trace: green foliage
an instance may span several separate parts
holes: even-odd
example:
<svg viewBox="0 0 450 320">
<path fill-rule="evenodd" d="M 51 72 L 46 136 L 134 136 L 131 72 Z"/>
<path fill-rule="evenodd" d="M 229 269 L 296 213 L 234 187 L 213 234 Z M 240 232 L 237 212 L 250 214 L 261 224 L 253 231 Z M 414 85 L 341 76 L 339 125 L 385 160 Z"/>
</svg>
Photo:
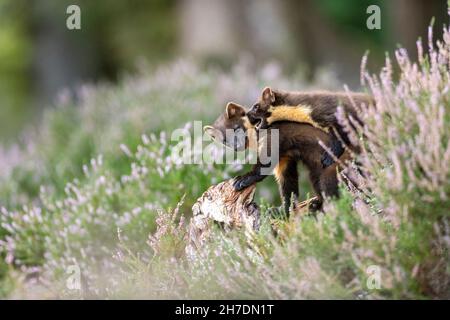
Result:
<svg viewBox="0 0 450 320">
<path fill-rule="evenodd" d="M 382 0 L 363 0 L 355 2 L 351 0 L 338 1 L 328 0 L 319 0 L 317 3 L 318 9 L 323 12 L 325 16 L 329 18 L 330 23 L 333 23 L 338 28 L 346 32 L 353 37 L 355 37 L 371 46 L 374 44 L 380 45 L 387 41 L 386 37 L 390 34 L 375 30 L 369 32 L 365 29 L 367 18 L 370 16 L 365 12 L 370 5 L 375 5 L 379 6 L 382 13 L 386 12 L 386 2 Z M 382 18 L 383 24 L 383 28 L 390 28 L 387 25 L 388 21 L 387 17 L 383 14 Z"/>
<path fill-rule="evenodd" d="M 132 78 L 124 78 L 118 86 L 81 87 L 74 98 L 62 92 L 57 108 L 46 112 L 39 127 L 31 129 L 24 144 L 1 158 L 4 170 L 0 177 L 2 184 L 0 192 L 1 205 L 5 207 L 0 216 L 1 252 L 8 264 L 2 264 L 2 270 L 8 267 L 42 267 L 43 272 L 51 270 L 54 275 L 64 274 L 64 268 L 76 261 L 92 274 L 98 274 L 97 267 L 103 263 L 108 264 L 118 245 L 117 229 L 123 230 L 123 239 L 131 249 L 144 252 L 149 249 L 146 244 L 148 236 L 155 229 L 155 216 L 159 210 L 174 208 L 184 195 L 186 200 L 180 210 L 189 217 L 192 203 L 212 184 L 235 175 L 241 165 L 205 164 L 183 164 L 174 152 L 169 130 L 182 129 L 192 135 L 192 121 L 197 120 L 208 124 L 224 110 L 225 102 L 231 99 L 225 92 L 241 97 L 240 101 L 254 99 L 246 93 L 256 92 L 266 79 L 258 73 L 252 78 L 247 64 L 240 64 L 233 73 L 226 74 L 213 70 L 200 70 L 190 63 L 181 61 L 166 67 L 162 67 L 155 71 L 146 70 Z M 242 79 L 238 92 L 233 86 L 233 78 Z M 276 187 L 272 184 L 270 193 L 275 194 Z"/>
<path fill-rule="evenodd" d="M 27 71 L 31 64 L 31 48 L 29 40 L 26 33 L 26 24 L 24 24 L 20 12 L 22 5 L 18 5 L 14 9 L 8 2 L 0 1 L 0 102 L 1 106 L 0 111 L 0 142 L 3 143 L 6 141 L 5 137 L 9 137 L 19 125 L 29 118 L 31 112 L 24 106 L 28 102 L 27 95 L 29 84 L 27 78 L 23 76 Z"/>
<path fill-rule="evenodd" d="M 449 256 L 449 205 L 450 149 L 448 127 L 450 119 L 445 111 L 449 107 L 448 72 L 450 31 L 446 30 L 437 50 L 419 56 L 419 64 L 413 64 L 402 50 L 395 53 L 401 72 L 398 80 L 394 81 L 390 60 L 379 76 L 370 76 L 363 70 L 368 91 L 374 96 L 377 105 L 364 108 L 366 126 L 354 133 L 364 137 L 364 150 L 358 158 L 365 176 L 360 177 L 362 193 L 342 187 L 340 199 L 328 201 L 322 214 L 303 216 L 293 216 L 288 220 L 271 216 L 272 202 L 262 201 L 262 230 L 249 242 L 240 231 L 224 236 L 220 230 L 214 230 L 211 241 L 194 258 L 184 255 L 190 207 L 210 185 L 235 175 L 243 166 L 236 164 L 191 164 L 182 162 L 168 131 L 179 128 L 192 133 L 191 120 L 210 121 L 222 112 L 226 100 L 253 101 L 248 92 L 258 92 L 262 84 L 270 81 L 288 89 L 302 87 L 295 79 L 284 79 L 277 74 L 267 77 L 267 71 L 255 72 L 239 65 L 230 75 L 212 70 L 201 70 L 189 63 L 182 62 L 124 79 L 116 86 L 81 87 L 76 101 L 62 95 L 58 108 L 47 113 L 41 125 L 19 151 L 0 158 L 4 162 L 0 195 L 5 204 L 0 216 L 1 294 L 31 296 L 42 291 L 36 274 L 52 287 L 51 297 L 101 298 L 200 298 L 318 299 L 447 298 L 450 291 Z M 82 290 L 68 290 L 65 285 L 67 267 L 79 265 L 84 281 Z M 371 286 L 371 270 L 379 270 L 380 288 Z M 307 178 L 302 175 L 301 186 Z"/>
</svg>

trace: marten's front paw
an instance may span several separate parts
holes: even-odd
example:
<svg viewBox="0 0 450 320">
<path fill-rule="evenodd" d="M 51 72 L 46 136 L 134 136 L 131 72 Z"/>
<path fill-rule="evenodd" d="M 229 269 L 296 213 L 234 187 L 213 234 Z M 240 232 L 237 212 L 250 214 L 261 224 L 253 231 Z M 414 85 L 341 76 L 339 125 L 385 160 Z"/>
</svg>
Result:
<svg viewBox="0 0 450 320">
<path fill-rule="evenodd" d="M 247 176 L 239 176 L 234 179 L 233 186 L 236 191 L 240 191 L 248 187 L 252 184 L 251 177 Z"/>
</svg>

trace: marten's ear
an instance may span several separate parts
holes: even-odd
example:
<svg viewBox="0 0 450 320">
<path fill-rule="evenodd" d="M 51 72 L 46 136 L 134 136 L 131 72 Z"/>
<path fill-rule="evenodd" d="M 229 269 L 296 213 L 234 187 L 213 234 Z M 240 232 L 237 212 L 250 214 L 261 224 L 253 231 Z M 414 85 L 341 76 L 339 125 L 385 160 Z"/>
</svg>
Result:
<svg viewBox="0 0 450 320">
<path fill-rule="evenodd" d="M 245 112 L 245 108 L 233 102 L 229 102 L 226 107 L 226 114 L 228 119 L 230 119 L 236 116 L 237 116 L 241 117 L 245 115 L 246 111 Z"/>
<path fill-rule="evenodd" d="M 275 102 L 275 96 L 271 88 L 269 87 L 265 87 L 262 92 L 262 101 L 267 102 L 265 103 L 271 104 Z"/>
</svg>

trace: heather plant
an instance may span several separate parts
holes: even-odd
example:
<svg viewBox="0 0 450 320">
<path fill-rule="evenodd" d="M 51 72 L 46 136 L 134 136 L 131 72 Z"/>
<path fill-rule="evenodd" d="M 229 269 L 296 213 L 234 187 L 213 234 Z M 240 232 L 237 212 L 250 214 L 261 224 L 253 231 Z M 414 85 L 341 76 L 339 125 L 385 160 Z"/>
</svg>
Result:
<svg viewBox="0 0 450 320">
<path fill-rule="evenodd" d="M 58 195 L 63 197 L 65 184 L 74 179 L 83 177 L 82 166 L 100 154 L 104 156 L 105 166 L 111 169 L 115 176 L 120 176 L 129 166 L 129 159 L 120 149 L 120 145 L 125 145 L 132 149 L 138 145 L 142 134 L 159 134 L 162 130 L 168 133 L 196 120 L 208 125 L 223 111 L 227 102 L 233 100 L 249 105 L 257 96 L 261 87 L 266 83 L 275 83 L 284 88 L 309 87 L 301 78 L 285 79 L 280 69 L 275 63 L 260 67 L 255 65 L 246 59 L 242 59 L 230 72 L 226 73 L 214 68 L 202 69 L 191 62 L 181 60 L 169 65 L 153 70 L 141 64 L 135 76 L 124 76 L 117 85 L 83 85 L 74 93 L 65 90 L 56 98 L 55 107 L 46 111 L 39 126 L 29 129 L 23 136 L 20 144 L 7 150 L 0 149 L 0 159 L 2 166 L 0 173 L 0 205 L 10 208 L 18 208 L 22 205 L 33 201 L 39 202 L 39 190 L 42 185 L 46 186 Z M 335 83 L 330 81 L 327 86 L 332 89 Z"/>
<path fill-rule="evenodd" d="M 175 153 L 170 153 L 170 143 L 166 134 L 162 132 L 159 137 L 142 135 L 142 144 L 137 146 L 137 151 L 133 154 L 126 145 L 121 145 L 123 151 L 130 160 L 129 170 L 120 177 L 115 177 L 112 171 L 105 166 L 102 155 L 92 160 L 89 166 L 83 166 L 84 175 L 83 182 L 76 179 L 66 185 L 63 198 L 47 193 L 43 186 L 40 193 L 41 206 L 24 207 L 19 211 L 9 211 L 4 208 L 0 217 L 2 238 L 2 248 L 8 262 L 20 266 L 31 266 L 44 265 L 44 268 L 59 274 L 69 265 L 78 264 L 87 274 L 99 274 L 107 269 L 109 259 L 115 252 L 118 243 L 117 230 L 122 230 L 123 235 L 121 240 L 134 250 L 148 249 L 146 243 L 149 234 L 155 227 L 155 213 L 164 208 L 169 208 L 184 196 L 189 209 L 195 199 L 209 186 L 213 172 L 216 178 L 225 179 L 239 167 L 221 165 L 221 169 L 215 172 L 214 165 L 202 164 L 195 166 L 182 163 Z M 188 210 L 183 211 L 188 215 Z"/>
<path fill-rule="evenodd" d="M 20 143 L 8 149 L 0 149 L 0 160 L 2 167 L 0 174 L 0 204 L 2 211 L 0 228 L 1 254 L 6 263 L 0 263 L 0 280 L 12 266 L 41 266 L 46 260 L 43 255 L 49 251 L 59 256 L 68 242 L 81 248 L 85 243 L 108 243 L 115 239 L 116 229 L 121 224 L 113 221 L 119 216 L 125 216 L 118 220 L 132 220 L 127 231 L 135 229 L 139 238 L 139 228 L 147 233 L 153 231 L 156 209 L 175 207 L 182 196 L 186 194 L 184 213 L 188 214 L 193 201 L 211 184 L 235 175 L 241 165 L 183 165 L 180 159 L 171 157 L 173 145 L 169 145 L 171 130 L 182 129 L 191 133 L 192 122 L 196 120 L 208 123 L 223 111 L 228 99 L 252 102 L 263 82 L 272 81 L 288 86 L 301 86 L 302 80 L 286 80 L 281 77 L 281 70 L 274 63 L 259 69 L 250 62 L 242 60 L 229 74 L 216 69 L 201 70 L 188 61 L 180 61 L 153 71 L 142 65 L 134 77 L 126 76 L 115 86 L 104 84 L 96 86 L 84 85 L 74 94 L 64 90 L 57 99 L 55 108 L 46 111 L 39 126 L 28 130 Z M 146 221 L 141 228 L 130 216 L 139 216 Z M 87 234 L 75 234 L 86 224 L 92 224 Z M 62 246 L 59 241 L 53 242 L 55 238 L 66 241 Z M 276 194 L 274 186 L 267 194 Z M 101 189 L 105 182 L 109 184 L 108 189 Z M 83 201 L 78 203 L 80 193 Z M 192 141 L 193 146 L 200 141 Z M 60 265 L 59 272 L 65 268 Z M 67 232 L 68 228 L 76 233 Z M 100 214 L 100 218 L 91 213 Z"/>
<path fill-rule="evenodd" d="M 450 132 L 448 128 L 450 117 L 448 113 L 450 104 L 449 83 L 449 63 L 450 33 L 448 28 L 444 28 L 443 40 L 433 41 L 432 34 L 432 27 L 429 27 L 428 54 L 424 54 L 421 41 L 417 42 L 419 62 L 412 62 L 404 49 L 397 50 L 395 54 L 399 72 L 399 80 L 395 82 L 393 68 L 389 58 L 379 76 L 370 75 L 363 70 L 363 77 L 377 102 L 375 107 L 365 109 L 365 119 L 368 124 L 364 131 L 367 136 L 366 151 L 362 158 L 364 170 L 371 175 L 366 181 L 367 188 L 376 196 L 376 200 L 383 209 L 383 216 L 390 224 L 397 236 L 393 241 L 396 249 L 393 256 L 398 262 L 404 289 L 416 286 L 424 294 L 448 297 L 450 287 L 448 242 L 450 197 Z"/>
<path fill-rule="evenodd" d="M 418 41 L 418 62 L 411 61 L 403 48 L 395 52 L 395 64 L 388 58 L 380 74 L 371 74 L 362 66 L 362 83 L 375 100 L 375 104 L 362 107 L 360 111 L 366 125 L 362 127 L 337 113 L 340 121 L 350 132 L 351 140 L 359 142 L 363 151 L 358 157 L 360 190 L 341 186 L 341 197 L 327 202 L 323 212 L 315 215 L 293 216 L 288 220 L 273 218 L 270 208 L 274 204 L 269 200 L 261 204 L 262 228 L 250 245 L 239 231 L 226 235 L 218 228 L 195 260 L 184 255 L 190 207 L 208 186 L 233 176 L 243 167 L 238 164 L 185 164 L 175 153 L 167 128 L 192 130 L 186 119 L 211 119 L 224 110 L 222 100 L 246 101 L 266 81 L 288 88 L 299 86 L 298 82 L 282 79 L 272 64 L 255 77 L 240 65 L 229 74 L 198 70 L 190 64 L 178 64 L 154 73 L 125 79 L 119 87 L 85 87 L 77 108 L 73 108 L 74 101 L 63 98 L 64 106 L 48 113 L 36 137 L 21 148 L 4 153 L 2 160 L 8 170 L 3 176 L 6 185 L 0 190 L 5 206 L 0 214 L 1 294 L 16 297 L 124 298 L 174 298 L 349 299 L 450 298 L 450 226 L 449 222 L 450 194 L 450 121 L 449 110 L 450 29 L 444 28 L 443 40 L 433 41 L 430 27 L 427 53 Z M 73 291 L 66 286 L 67 268 L 74 265 L 81 269 L 82 287 Z"/>
</svg>

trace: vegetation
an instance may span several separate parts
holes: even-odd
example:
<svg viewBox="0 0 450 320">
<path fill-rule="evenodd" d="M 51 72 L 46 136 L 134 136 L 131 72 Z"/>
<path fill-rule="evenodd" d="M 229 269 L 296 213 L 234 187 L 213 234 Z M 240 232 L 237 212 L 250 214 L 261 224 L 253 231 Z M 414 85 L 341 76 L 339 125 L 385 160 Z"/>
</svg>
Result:
<svg viewBox="0 0 450 320">
<path fill-rule="evenodd" d="M 3 207 L 0 217 L 0 292 L 5 297 L 178 298 L 342 298 L 346 299 L 411 298 L 450 298 L 450 227 L 449 222 L 450 192 L 450 117 L 447 112 L 450 105 L 450 30 L 446 29 L 442 41 L 433 42 L 431 35 L 426 55 L 418 42 L 419 62 L 412 63 L 404 49 L 395 52 L 396 72 L 389 58 L 379 75 L 370 75 L 362 68 L 363 84 L 376 100 L 376 106 L 363 109 L 366 126 L 353 133 L 353 138 L 363 141 L 364 151 L 360 157 L 363 194 L 345 190 L 339 200 L 329 201 L 323 213 L 313 217 L 294 217 L 288 221 L 272 221 L 268 208 L 275 199 L 269 198 L 262 204 L 263 223 L 253 248 L 249 248 L 238 233 L 225 237 L 218 231 L 198 259 L 191 261 L 184 257 L 186 228 L 192 204 L 210 184 L 229 178 L 243 168 L 239 165 L 183 164 L 173 151 L 174 145 L 170 138 L 171 130 L 181 127 L 191 131 L 191 120 L 211 121 L 220 113 L 227 100 L 251 102 L 251 96 L 268 82 L 284 88 L 306 88 L 301 79 L 284 79 L 272 64 L 256 72 L 241 62 L 229 73 L 199 69 L 190 63 L 181 61 L 167 67 L 125 78 L 116 86 L 81 87 L 76 97 L 61 96 L 58 107 L 47 112 L 41 124 L 21 146 L 3 152 L 0 195 Z M 82 290 L 67 288 L 68 268 L 78 265 L 82 276 Z M 372 286 L 372 270 L 380 271 L 380 287 Z M 280 236 L 274 237 L 271 231 L 273 223 L 283 230 Z M 306 179 L 302 179 L 302 190 L 307 190 Z M 273 188 L 260 194 L 277 193 Z"/>
</svg>

